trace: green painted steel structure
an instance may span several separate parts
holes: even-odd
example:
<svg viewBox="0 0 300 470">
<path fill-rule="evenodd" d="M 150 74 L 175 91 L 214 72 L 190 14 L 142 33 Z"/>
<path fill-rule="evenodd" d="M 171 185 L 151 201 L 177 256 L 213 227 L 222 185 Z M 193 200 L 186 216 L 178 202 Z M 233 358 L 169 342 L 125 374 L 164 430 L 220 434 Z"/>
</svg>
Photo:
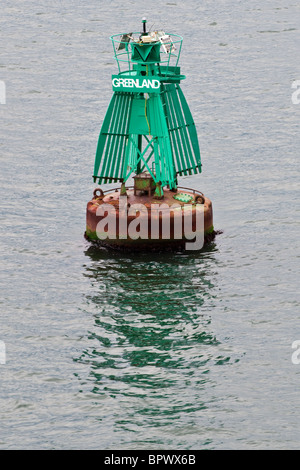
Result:
<svg viewBox="0 0 300 470">
<path fill-rule="evenodd" d="M 201 172 L 201 157 L 195 125 L 188 105 L 180 86 L 180 81 L 186 77 L 181 75 L 178 63 L 183 38 L 177 35 L 168 35 L 170 44 L 155 40 L 149 43 L 143 42 L 144 36 L 148 38 L 150 33 L 144 33 L 136 40 L 130 40 L 135 33 L 111 36 L 120 74 L 112 76 L 113 94 L 101 128 L 96 154 L 94 170 L 94 182 L 109 183 L 119 181 L 125 184 L 130 176 L 146 171 L 150 173 L 156 183 L 157 191 L 162 195 L 162 187 L 167 186 L 171 189 L 177 189 L 177 175 L 189 175 Z M 128 66 L 125 71 L 120 70 L 123 62 Z M 174 58 L 176 62 L 175 66 L 170 64 Z M 173 53 L 177 48 L 179 53 Z M 162 46 L 166 52 L 161 51 Z"/>
</svg>

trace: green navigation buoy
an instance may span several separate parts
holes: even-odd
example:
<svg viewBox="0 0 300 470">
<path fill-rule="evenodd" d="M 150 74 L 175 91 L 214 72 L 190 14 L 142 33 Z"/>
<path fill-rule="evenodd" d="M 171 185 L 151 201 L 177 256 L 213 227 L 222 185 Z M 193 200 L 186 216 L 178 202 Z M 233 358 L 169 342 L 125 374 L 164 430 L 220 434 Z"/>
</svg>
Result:
<svg viewBox="0 0 300 470">
<path fill-rule="evenodd" d="M 188 204 L 195 205 L 201 202 L 206 210 L 205 231 L 213 233 L 211 202 L 195 189 L 188 192 L 181 189 L 175 200 L 178 189 L 178 176 L 186 176 L 201 173 L 201 160 L 196 127 L 190 110 L 180 85 L 181 81 L 186 78 L 182 73 L 178 64 L 182 46 L 182 37 L 176 34 L 170 34 L 163 31 L 146 31 L 147 20 L 142 18 L 142 32 L 124 33 L 111 36 L 115 59 L 118 67 L 118 73 L 111 76 L 113 94 L 102 125 L 96 152 L 93 177 L 95 183 L 121 183 L 120 189 L 115 190 L 114 197 L 109 196 L 114 205 L 124 196 L 128 197 L 129 206 L 139 198 L 143 197 L 139 202 L 151 204 L 154 200 L 162 200 L 167 203 Z M 99 239 L 96 233 L 96 226 L 99 219 L 88 204 L 86 237 L 90 239 Z M 95 213 L 95 197 L 98 205 L 109 201 L 100 188 L 102 195 L 97 193 L 92 202 Z M 133 239 L 120 242 L 120 237 L 116 236 L 117 244 L 129 244 L 133 246 Z M 130 179 L 134 181 L 134 190 L 129 187 Z M 148 235 L 147 246 L 152 242 Z M 109 238 L 109 230 L 107 230 L 106 243 Z"/>
</svg>

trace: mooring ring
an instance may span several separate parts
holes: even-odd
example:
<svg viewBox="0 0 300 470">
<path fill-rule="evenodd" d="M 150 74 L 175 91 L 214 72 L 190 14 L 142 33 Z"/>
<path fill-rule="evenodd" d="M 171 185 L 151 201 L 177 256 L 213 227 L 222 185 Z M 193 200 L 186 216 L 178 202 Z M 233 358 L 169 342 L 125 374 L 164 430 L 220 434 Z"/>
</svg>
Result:
<svg viewBox="0 0 300 470">
<path fill-rule="evenodd" d="M 99 198 L 104 196 L 104 193 L 102 189 L 100 188 L 96 188 L 93 192 L 93 193 L 94 198 Z M 100 194 L 97 193 L 99 192 Z"/>
<path fill-rule="evenodd" d="M 195 202 L 199 204 L 204 204 L 205 202 L 205 197 L 201 195 L 197 195 L 195 198 Z"/>
</svg>

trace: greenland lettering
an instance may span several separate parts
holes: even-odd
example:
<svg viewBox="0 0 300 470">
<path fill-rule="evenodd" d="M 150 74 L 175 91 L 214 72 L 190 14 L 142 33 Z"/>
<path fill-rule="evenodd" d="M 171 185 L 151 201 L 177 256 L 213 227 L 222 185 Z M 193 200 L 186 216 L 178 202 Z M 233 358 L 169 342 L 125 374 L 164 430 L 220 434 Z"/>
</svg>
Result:
<svg viewBox="0 0 300 470">
<path fill-rule="evenodd" d="M 113 88 L 129 88 L 140 89 L 144 88 L 149 89 L 159 89 L 160 85 L 160 81 L 156 79 L 144 79 L 136 78 L 138 79 L 128 78 L 113 78 L 112 80 L 112 84 Z"/>
</svg>

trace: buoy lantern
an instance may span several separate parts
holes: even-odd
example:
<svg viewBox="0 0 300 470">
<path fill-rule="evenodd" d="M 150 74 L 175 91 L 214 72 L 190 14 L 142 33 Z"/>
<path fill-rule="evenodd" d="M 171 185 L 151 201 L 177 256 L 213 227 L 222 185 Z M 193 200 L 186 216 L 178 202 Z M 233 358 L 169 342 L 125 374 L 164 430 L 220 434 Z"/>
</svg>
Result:
<svg viewBox="0 0 300 470">
<path fill-rule="evenodd" d="M 143 32 L 115 34 L 111 38 L 119 74 L 112 75 L 112 84 L 113 94 L 101 128 L 96 154 L 94 169 L 94 182 L 100 185 L 106 183 L 119 183 L 118 187 L 104 191 L 98 186 L 94 191 L 92 200 L 87 203 L 86 238 L 92 242 L 112 248 L 135 250 L 164 250 L 171 249 L 198 250 L 214 238 L 212 202 L 198 190 L 178 186 L 178 176 L 186 176 L 201 173 L 201 159 L 196 128 L 188 105 L 180 86 L 181 80 L 185 79 L 178 65 L 182 44 L 182 37 L 176 34 L 169 34 L 162 31 L 146 32 L 146 20 L 143 18 Z"/>
</svg>

